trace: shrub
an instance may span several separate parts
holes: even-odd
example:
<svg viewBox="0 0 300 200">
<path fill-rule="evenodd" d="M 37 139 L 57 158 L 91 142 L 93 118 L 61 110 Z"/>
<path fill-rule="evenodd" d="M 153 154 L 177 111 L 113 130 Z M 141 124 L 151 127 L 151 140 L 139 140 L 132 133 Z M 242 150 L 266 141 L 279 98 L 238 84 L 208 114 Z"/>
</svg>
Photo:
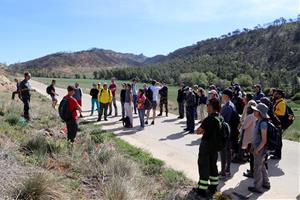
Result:
<svg viewBox="0 0 300 200">
<path fill-rule="evenodd" d="M 222 192 L 218 192 L 212 197 L 216 200 L 232 200 L 232 198 L 229 194 L 221 193 Z"/>
<path fill-rule="evenodd" d="M 300 101 L 300 92 L 299 92 L 295 94 L 292 98 L 293 101 Z"/>
<path fill-rule="evenodd" d="M 14 195 L 16 199 L 28 200 L 28 199 L 32 200 L 49 199 L 64 199 L 63 194 L 60 190 L 60 187 L 57 187 L 54 180 L 48 175 L 43 173 L 38 173 L 33 175 L 24 181 L 20 187 L 16 189 L 16 195 Z"/>
<path fill-rule="evenodd" d="M 163 177 L 165 182 L 167 186 L 173 188 L 173 187 L 177 187 L 182 185 L 186 179 L 183 173 L 181 172 L 176 171 L 171 169 L 167 169 L 169 170 L 165 170 L 162 174 L 162 178 Z"/>
<path fill-rule="evenodd" d="M 9 123 L 12 126 L 16 125 L 19 121 L 20 116 L 21 112 L 21 107 L 15 105 L 11 106 L 13 105 L 7 107 L 5 113 L 4 112 L 4 117 L 5 121 Z"/>
<path fill-rule="evenodd" d="M 118 178 L 114 178 L 107 184 L 106 185 L 103 190 L 103 199 L 106 200 L 124 200 L 128 199 L 128 194 L 126 188 L 126 186 L 122 179 Z"/>
<path fill-rule="evenodd" d="M 97 160 L 102 164 L 103 164 L 107 163 L 110 159 L 111 158 L 113 157 L 114 153 L 114 151 L 110 149 L 106 146 L 107 147 L 102 147 L 99 152 L 97 156 Z"/>
<path fill-rule="evenodd" d="M 116 155 L 110 159 L 106 166 L 106 170 L 105 170 L 108 176 L 109 175 L 115 177 L 130 177 L 133 173 L 133 163 L 129 160 L 120 155 Z"/>
</svg>

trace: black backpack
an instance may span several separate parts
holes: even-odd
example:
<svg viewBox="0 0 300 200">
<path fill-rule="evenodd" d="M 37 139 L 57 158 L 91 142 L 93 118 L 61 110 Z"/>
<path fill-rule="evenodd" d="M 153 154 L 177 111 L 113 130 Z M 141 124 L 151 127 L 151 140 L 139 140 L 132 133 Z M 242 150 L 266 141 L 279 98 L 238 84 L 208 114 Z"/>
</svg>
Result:
<svg viewBox="0 0 300 200">
<path fill-rule="evenodd" d="M 69 120 L 71 116 L 70 111 L 68 109 L 68 104 L 69 98 L 66 98 L 62 99 L 62 100 L 59 105 L 58 110 L 60 118 L 65 122 Z"/>
<path fill-rule="evenodd" d="M 151 101 L 153 101 L 153 92 L 150 87 L 149 87 L 146 92 L 146 98 Z"/>
<path fill-rule="evenodd" d="M 289 128 L 293 123 L 295 119 L 295 116 L 293 111 L 287 104 L 286 102 L 286 111 L 284 116 L 280 117 L 277 118 L 279 118 L 282 129 L 285 130 Z M 279 103 L 283 101 L 284 100 L 280 101 L 273 107 L 276 107 Z"/>
<path fill-rule="evenodd" d="M 237 131 L 238 131 L 239 123 L 240 125 L 240 117 L 238 113 L 231 107 L 232 109 L 232 113 L 229 124 L 232 132 Z"/>
<path fill-rule="evenodd" d="M 279 130 L 274 124 L 269 121 L 270 120 L 265 119 L 260 122 L 261 124 L 263 121 L 267 122 L 268 126 L 267 127 L 267 142 L 266 146 L 267 150 L 271 151 L 275 151 L 280 146 L 280 142 L 281 138 Z M 260 127 L 260 124 L 259 125 Z"/>
<path fill-rule="evenodd" d="M 223 150 L 225 147 L 228 140 L 230 136 L 231 131 L 230 128 L 229 124 L 225 122 L 223 118 L 218 116 L 214 118 L 219 122 L 219 126 L 220 128 L 218 132 L 216 133 L 215 137 L 215 143 L 214 145 L 216 150 L 219 151 Z"/>
<path fill-rule="evenodd" d="M 126 117 L 122 119 L 123 123 L 123 126 L 126 128 L 130 128 L 131 125 L 130 120 L 130 119 L 127 115 Z"/>
<path fill-rule="evenodd" d="M 46 90 L 47 94 L 52 95 L 52 91 L 51 88 L 52 90 L 51 86 L 51 85 L 47 87 Z"/>
</svg>

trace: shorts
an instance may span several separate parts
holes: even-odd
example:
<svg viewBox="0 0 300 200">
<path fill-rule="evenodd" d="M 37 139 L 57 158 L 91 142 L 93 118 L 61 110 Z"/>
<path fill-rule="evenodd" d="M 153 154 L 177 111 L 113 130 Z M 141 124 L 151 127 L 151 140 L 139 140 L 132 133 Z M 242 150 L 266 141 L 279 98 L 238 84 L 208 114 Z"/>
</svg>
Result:
<svg viewBox="0 0 300 200">
<path fill-rule="evenodd" d="M 151 101 L 147 99 L 146 98 L 144 105 L 144 109 L 146 110 L 150 110 L 152 107 Z"/>
<path fill-rule="evenodd" d="M 57 99 L 55 95 L 51 95 L 52 102 L 53 101 L 57 101 Z"/>
<path fill-rule="evenodd" d="M 151 103 L 151 107 L 152 109 L 156 109 L 157 105 L 157 102 L 156 101 L 152 101 Z"/>
</svg>

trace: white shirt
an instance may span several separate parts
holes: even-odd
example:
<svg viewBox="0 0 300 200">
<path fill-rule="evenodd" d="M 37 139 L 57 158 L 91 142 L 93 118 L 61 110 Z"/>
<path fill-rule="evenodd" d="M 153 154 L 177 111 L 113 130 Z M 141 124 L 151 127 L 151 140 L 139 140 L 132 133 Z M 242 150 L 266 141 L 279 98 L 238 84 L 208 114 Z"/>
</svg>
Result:
<svg viewBox="0 0 300 200">
<path fill-rule="evenodd" d="M 160 86 L 150 86 L 151 91 L 152 89 L 153 95 L 153 101 L 158 101 L 158 97 L 159 91 L 161 88 Z"/>
</svg>

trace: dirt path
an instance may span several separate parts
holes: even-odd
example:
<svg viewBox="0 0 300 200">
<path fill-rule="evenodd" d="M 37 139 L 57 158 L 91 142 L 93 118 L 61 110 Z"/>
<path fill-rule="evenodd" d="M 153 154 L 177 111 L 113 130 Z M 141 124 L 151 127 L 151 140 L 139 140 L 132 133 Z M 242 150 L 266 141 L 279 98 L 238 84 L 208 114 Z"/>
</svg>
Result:
<svg viewBox="0 0 300 200">
<path fill-rule="evenodd" d="M 121 138 L 134 145 L 152 153 L 154 157 L 164 160 L 167 166 L 177 170 L 183 171 L 187 177 L 195 181 L 198 181 L 197 159 L 199 145 L 201 140 L 199 136 L 195 135 L 185 134 L 182 129 L 185 128 L 185 120 L 177 120 L 177 116 L 169 113 L 169 117 L 161 117 L 156 120 L 155 125 L 148 126 L 142 131 L 139 130 L 139 125 L 138 116 L 134 115 L 134 129 L 124 129 L 119 121 L 121 117 L 113 118 L 108 118 L 109 121 L 100 123 L 105 130 L 111 131 Z M 269 160 L 269 173 L 271 184 L 271 189 L 260 196 L 254 195 L 249 198 L 254 199 L 300 199 L 300 167 L 300 143 L 285 140 L 283 150 L 283 159 L 279 162 Z M 241 175 L 249 168 L 249 164 L 240 165 L 232 164 L 231 172 L 233 177 L 225 182 L 220 182 L 220 190 L 229 192 L 230 193 L 234 191 L 244 195 L 248 195 L 247 187 L 252 185 L 252 179 L 247 179 Z M 46 95 L 46 85 L 35 81 L 31 81 L 32 87 L 42 94 Z M 83 110 L 90 110 L 90 96 L 84 93 L 83 100 Z M 61 98 L 66 94 L 66 90 L 57 88 L 57 92 Z M 87 120 L 97 120 L 97 115 L 90 117 L 88 112 L 84 114 Z M 119 105 L 119 115 L 121 112 Z M 239 197 L 232 195 L 237 199 Z M 220 162 L 217 163 L 220 167 Z"/>
</svg>

